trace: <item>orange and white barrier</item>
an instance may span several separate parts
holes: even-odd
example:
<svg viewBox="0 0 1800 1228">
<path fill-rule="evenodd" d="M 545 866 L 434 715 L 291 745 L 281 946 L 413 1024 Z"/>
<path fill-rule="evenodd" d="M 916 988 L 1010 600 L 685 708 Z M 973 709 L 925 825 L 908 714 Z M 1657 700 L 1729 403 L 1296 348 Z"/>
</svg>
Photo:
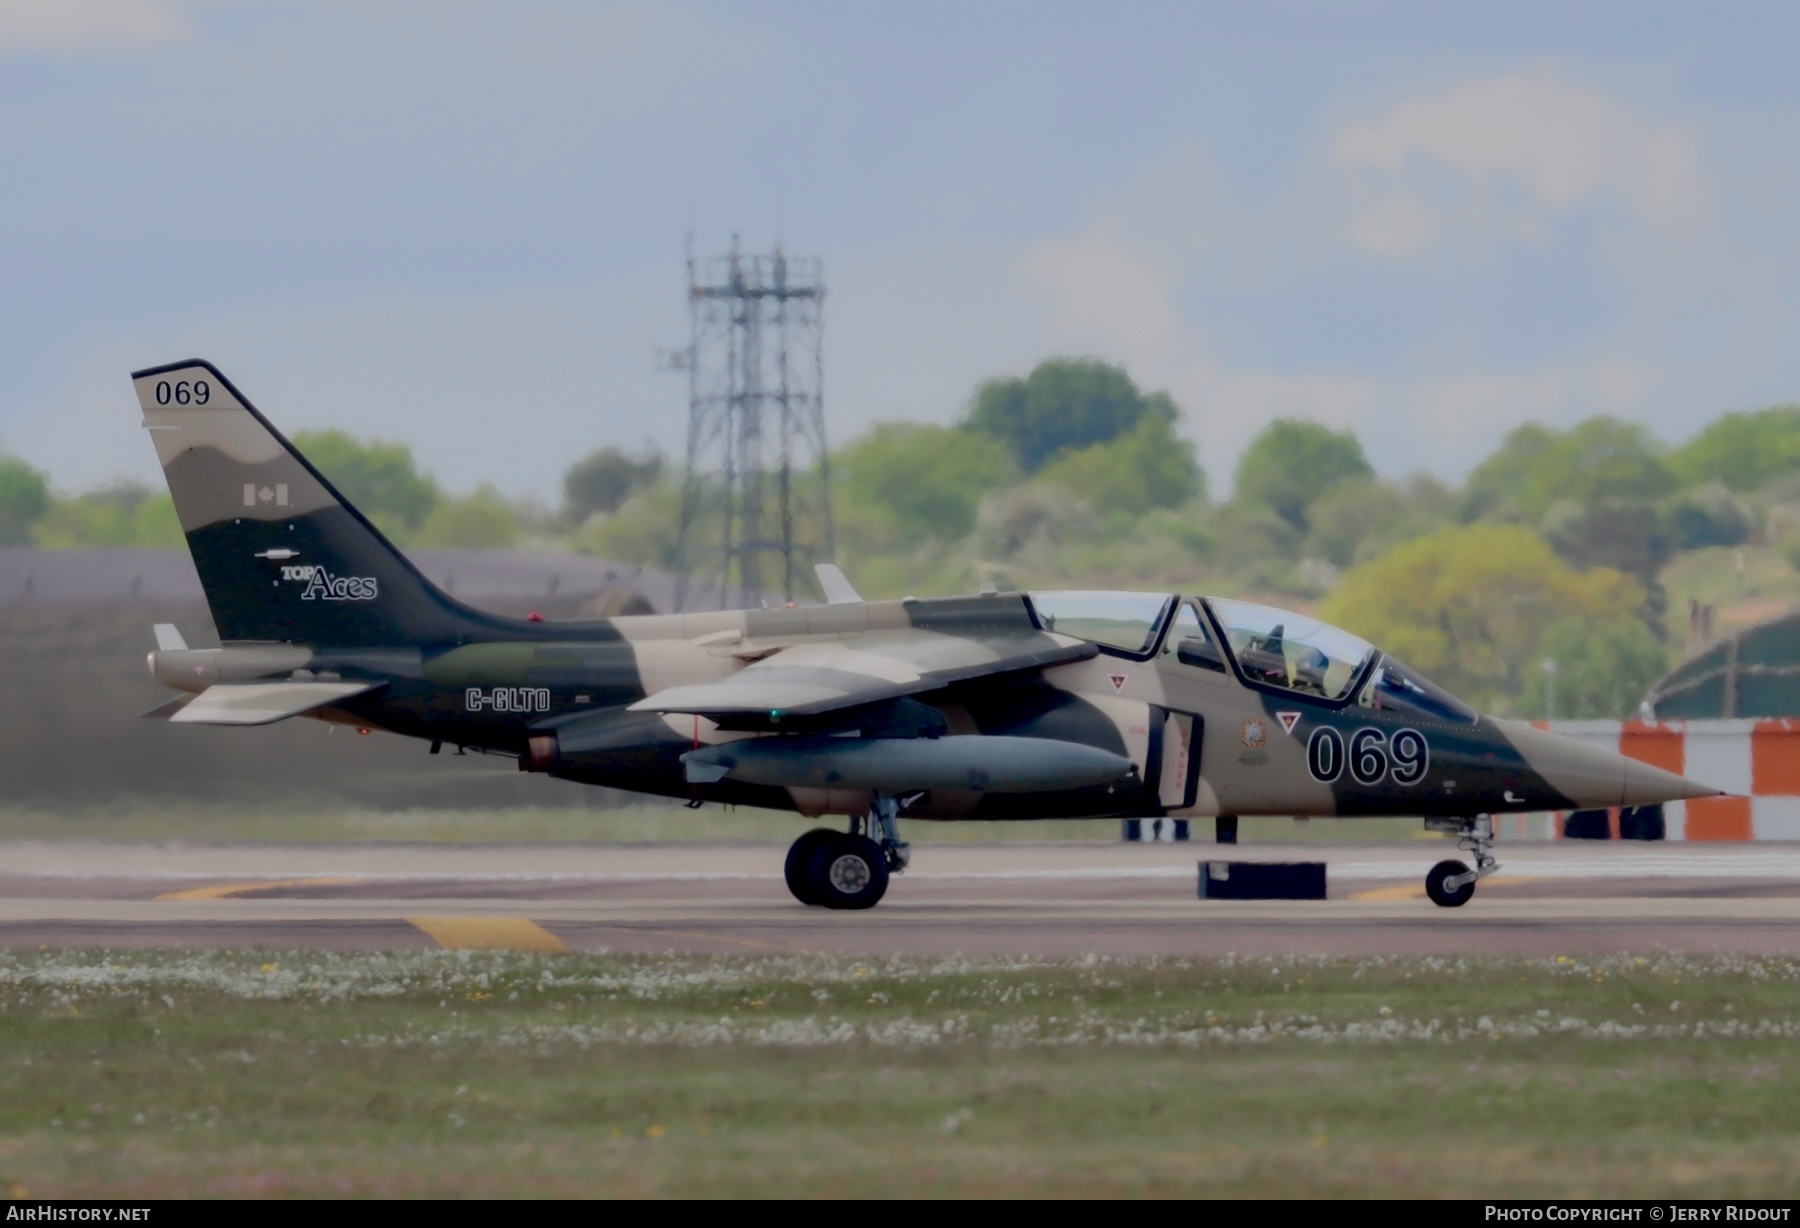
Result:
<svg viewBox="0 0 1800 1228">
<path fill-rule="evenodd" d="M 1730 796 L 1667 803 L 1662 806 L 1665 839 L 1704 841 L 1800 840 L 1800 720 L 1753 720 L 1745 719 L 1650 723 L 1631 721 L 1568 721 L 1534 722 L 1539 728 L 1626 756 L 1727 791 Z M 1562 837 L 1565 816 L 1551 816 L 1548 831 L 1540 819 L 1536 832 L 1502 818 L 1498 825 L 1501 838 Z M 1620 815 L 1615 810 L 1610 816 L 1613 837 L 1619 836 Z"/>
</svg>

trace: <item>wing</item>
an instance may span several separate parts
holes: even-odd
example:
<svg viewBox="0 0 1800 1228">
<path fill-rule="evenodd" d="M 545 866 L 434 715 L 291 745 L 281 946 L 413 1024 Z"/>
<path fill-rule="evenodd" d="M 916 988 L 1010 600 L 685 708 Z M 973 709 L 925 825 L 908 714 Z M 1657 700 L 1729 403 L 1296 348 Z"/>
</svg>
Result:
<svg viewBox="0 0 1800 1228">
<path fill-rule="evenodd" d="M 315 710 L 386 685 L 382 682 L 283 682 L 264 683 L 223 683 L 213 685 L 168 716 L 169 722 L 245 726 L 267 724 Z"/>
<path fill-rule="evenodd" d="M 757 714 L 775 716 L 808 716 L 934 690 L 965 680 L 1042 668 L 1092 658 L 1099 650 L 1091 643 L 1041 631 L 1014 635 L 964 636 L 916 629 L 874 633 L 853 639 L 797 644 L 780 650 L 719 681 L 668 688 L 631 705 L 632 710 L 703 715 L 712 718 Z"/>
</svg>

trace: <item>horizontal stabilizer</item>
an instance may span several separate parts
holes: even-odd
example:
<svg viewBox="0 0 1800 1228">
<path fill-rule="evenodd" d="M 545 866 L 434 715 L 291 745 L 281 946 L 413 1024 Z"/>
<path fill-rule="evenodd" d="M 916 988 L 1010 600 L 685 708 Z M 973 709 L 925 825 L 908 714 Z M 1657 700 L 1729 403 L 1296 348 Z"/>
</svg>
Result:
<svg viewBox="0 0 1800 1228">
<path fill-rule="evenodd" d="M 157 623 L 153 627 L 158 649 L 162 651 L 184 651 L 189 648 L 175 624 Z"/>
<path fill-rule="evenodd" d="M 173 723 L 246 726 L 264 725 L 309 712 L 384 686 L 385 682 L 290 682 L 227 683 L 213 685 L 168 718 Z"/>
</svg>

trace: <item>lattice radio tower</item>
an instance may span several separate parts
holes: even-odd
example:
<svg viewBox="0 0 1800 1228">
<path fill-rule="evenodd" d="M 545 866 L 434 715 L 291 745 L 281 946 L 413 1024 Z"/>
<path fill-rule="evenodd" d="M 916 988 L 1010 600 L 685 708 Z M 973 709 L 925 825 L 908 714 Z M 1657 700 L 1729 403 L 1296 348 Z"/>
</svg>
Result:
<svg viewBox="0 0 1800 1228">
<path fill-rule="evenodd" d="M 776 584 L 788 602 L 810 563 L 832 558 L 833 536 L 822 392 L 822 267 L 817 259 L 788 257 L 778 248 L 770 255 L 741 256 L 735 235 L 730 255 L 698 261 L 688 253 L 690 342 L 682 363 L 689 376 L 690 407 L 685 473 L 677 551 L 681 578 L 676 607 L 684 609 L 688 586 L 717 590 L 721 607 L 767 600 Z"/>
</svg>

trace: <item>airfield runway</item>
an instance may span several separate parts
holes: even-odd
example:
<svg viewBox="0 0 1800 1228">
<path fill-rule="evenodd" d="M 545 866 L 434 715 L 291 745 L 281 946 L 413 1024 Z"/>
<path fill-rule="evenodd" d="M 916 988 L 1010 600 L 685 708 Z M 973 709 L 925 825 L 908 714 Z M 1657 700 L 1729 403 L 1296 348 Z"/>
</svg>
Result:
<svg viewBox="0 0 1800 1228">
<path fill-rule="evenodd" d="M 879 908 L 856 914 L 807 908 L 790 899 L 781 880 L 782 848 L 764 845 L 250 845 L 0 844 L 0 947 L 246 947 L 270 949 L 421 949 L 425 948 L 953 955 L 1221 956 L 1227 954 L 1553 954 L 1645 952 L 1800 954 L 1800 845 L 1519 845 L 1497 849 L 1504 867 L 1463 909 L 1439 910 L 1422 897 L 1422 874 L 1451 849 L 1424 841 L 1380 846 L 1040 844 L 922 846 Z M 1196 899 L 1197 860 L 1214 858 L 1327 861 L 1331 899 L 1311 902 L 1228 902 Z"/>
</svg>

